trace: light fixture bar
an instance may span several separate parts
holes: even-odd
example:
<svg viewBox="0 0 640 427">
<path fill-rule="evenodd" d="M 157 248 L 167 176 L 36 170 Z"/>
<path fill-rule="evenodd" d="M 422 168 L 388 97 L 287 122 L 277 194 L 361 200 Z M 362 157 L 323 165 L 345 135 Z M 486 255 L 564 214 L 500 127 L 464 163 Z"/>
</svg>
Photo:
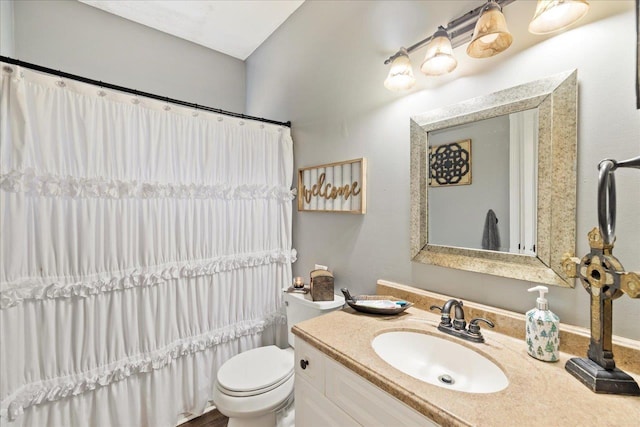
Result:
<svg viewBox="0 0 640 427">
<path fill-rule="evenodd" d="M 477 19 L 486 5 L 486 2 L 480 6 L 449 22 L 445 29 L 449 35 L 451 42 L 453 48 L 463 45 L 471 40 Z M 433 39 L 432 35 L 406 48 L 406 53 L 410 53 L 424 46 Z M 495 0 L 496 3 L 502 7 L 507 6 L 516 0 Z M 385 65 L 390 63 L 404 52 L 399 51 L 384 61 Z"/>
</svg>

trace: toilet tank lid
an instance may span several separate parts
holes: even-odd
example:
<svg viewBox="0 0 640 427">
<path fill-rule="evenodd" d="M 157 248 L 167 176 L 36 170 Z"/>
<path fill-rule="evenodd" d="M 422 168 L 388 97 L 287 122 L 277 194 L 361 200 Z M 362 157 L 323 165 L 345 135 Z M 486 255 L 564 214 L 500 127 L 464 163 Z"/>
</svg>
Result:
<svg viewBox="0 0 640 427">
<path fill-rule="evenodd" d="M 292 353 L 281 349 L 274 345 L 270 345 L 243 352 L 233 357 L 223 364 L 217 374 L 218 383 L 227 390 L 238 392 L 248 392 L 263 389 L 276 384 L 284 378 L 291 375 L 294 368 L 294 359 Z"/>
<path fill-rule="evenodd" d="M 285 293 L 285 299 L 288 299 L 290 301 L 295 297 L 295 301 L 305 306 L 312 307 L 316 309 L 321 311 L 326 310 L 332 310 L 342 306 L 345 304 L 345 300 L 343 296 L 334 294 L 334 301 L 311 301 L 309 294 L 291 293 Z"/>
</svg>

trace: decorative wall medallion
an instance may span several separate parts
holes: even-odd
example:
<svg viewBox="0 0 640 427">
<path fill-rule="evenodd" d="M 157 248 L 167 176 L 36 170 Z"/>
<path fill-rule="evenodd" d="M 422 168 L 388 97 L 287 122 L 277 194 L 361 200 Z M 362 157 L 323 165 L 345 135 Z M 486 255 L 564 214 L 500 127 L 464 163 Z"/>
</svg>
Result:
<svg viewBox="0 0 640 427">
<path fill-rule="evenodd" d="M 465 185 L 471 184 L 471 168 L 472 164 L 471 153 L 471 139 L 467 139 L 451 143 L 429 147 L 429 181 L 428 185 L 434 187 L 444 186 Z"/>
</svg>

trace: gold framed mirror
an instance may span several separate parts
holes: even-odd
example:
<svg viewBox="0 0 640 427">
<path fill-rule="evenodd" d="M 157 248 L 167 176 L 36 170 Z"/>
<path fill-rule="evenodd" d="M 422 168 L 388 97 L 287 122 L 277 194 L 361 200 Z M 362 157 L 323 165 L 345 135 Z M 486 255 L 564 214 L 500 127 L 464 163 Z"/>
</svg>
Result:
<svg viewBox="0 0 640 427">
<path fill-rule="evenodd" d="M 440 266 L 565 287 L 574 287 L 574 280 L 567 277 L 562 267 L 563 255 L 575 253 L 576 223 L 577 79 L 577 71 L 573 70 L 550 77 L 521 85 L 411 117 L 411 178 L 410 182 L 411 202 L 411 256 L 413 261 Z M 537 138 L 533 144 L 538 163 L 533 165 L 531 178 L 533 201 L 528 207 L 532 214 L 527 226 L 522 227 L 534 241 L 526 251 L 510 251 L 491 247 L 448 243 L 435 236 L 449 220 L 430 226 L 430 214 L 435 217 L 437 211 L 435 203 L 443 203 L 432 193 L 432 206 L 428 197 L 430 192 L 428 183 L 434 173 L 429 166 L 429 150 L 442 142 L 442 131 L 451 130 L 454 136 L 457 129 L 466 129 L 469 125 L 504 116 L 512 116 L 529 111 L 534 112 L 533 133 Z M 487 224 L 478 224 L 478 240 L 487 235 Z M 473 143 L 473 154 L 476 159 L 483 144 Z M 449 186 L 438 187 L 437 192 L 455 192 Z M 474 180 L 465 191 L 473 191 L 477 180 L 474 172 Z M 519 194 L 512 184 L 511 196 Z M 456 202 L 446 204 L 456 210 Z M 476 164 L 469 164 L 470 174 Z M 467 221 L 463 216 L 458 223 Z M 469 134 L 471 141 L 475 137 Z"/>
</svg>

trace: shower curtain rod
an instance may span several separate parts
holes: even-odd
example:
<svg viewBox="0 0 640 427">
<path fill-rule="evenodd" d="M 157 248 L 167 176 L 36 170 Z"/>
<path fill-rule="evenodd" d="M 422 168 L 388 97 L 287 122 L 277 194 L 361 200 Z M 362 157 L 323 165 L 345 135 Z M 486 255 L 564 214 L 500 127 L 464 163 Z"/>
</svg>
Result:
<svg viewBox="0 0 640 427">
<path fill-rule="evenodd" d="M 291 121 L 282 122 L 228 111 L 179 100 L 133 89 L 88 78 L 68 73 L 4 56 L 0 56 L 0 61 L 38 71 L 69 79 L 91 84 L 102 87 L 149 98 L 204 111 L 212 112 L 229 116 L 239 118 L 289 127 L 291 127 Z"/>
</svg>

